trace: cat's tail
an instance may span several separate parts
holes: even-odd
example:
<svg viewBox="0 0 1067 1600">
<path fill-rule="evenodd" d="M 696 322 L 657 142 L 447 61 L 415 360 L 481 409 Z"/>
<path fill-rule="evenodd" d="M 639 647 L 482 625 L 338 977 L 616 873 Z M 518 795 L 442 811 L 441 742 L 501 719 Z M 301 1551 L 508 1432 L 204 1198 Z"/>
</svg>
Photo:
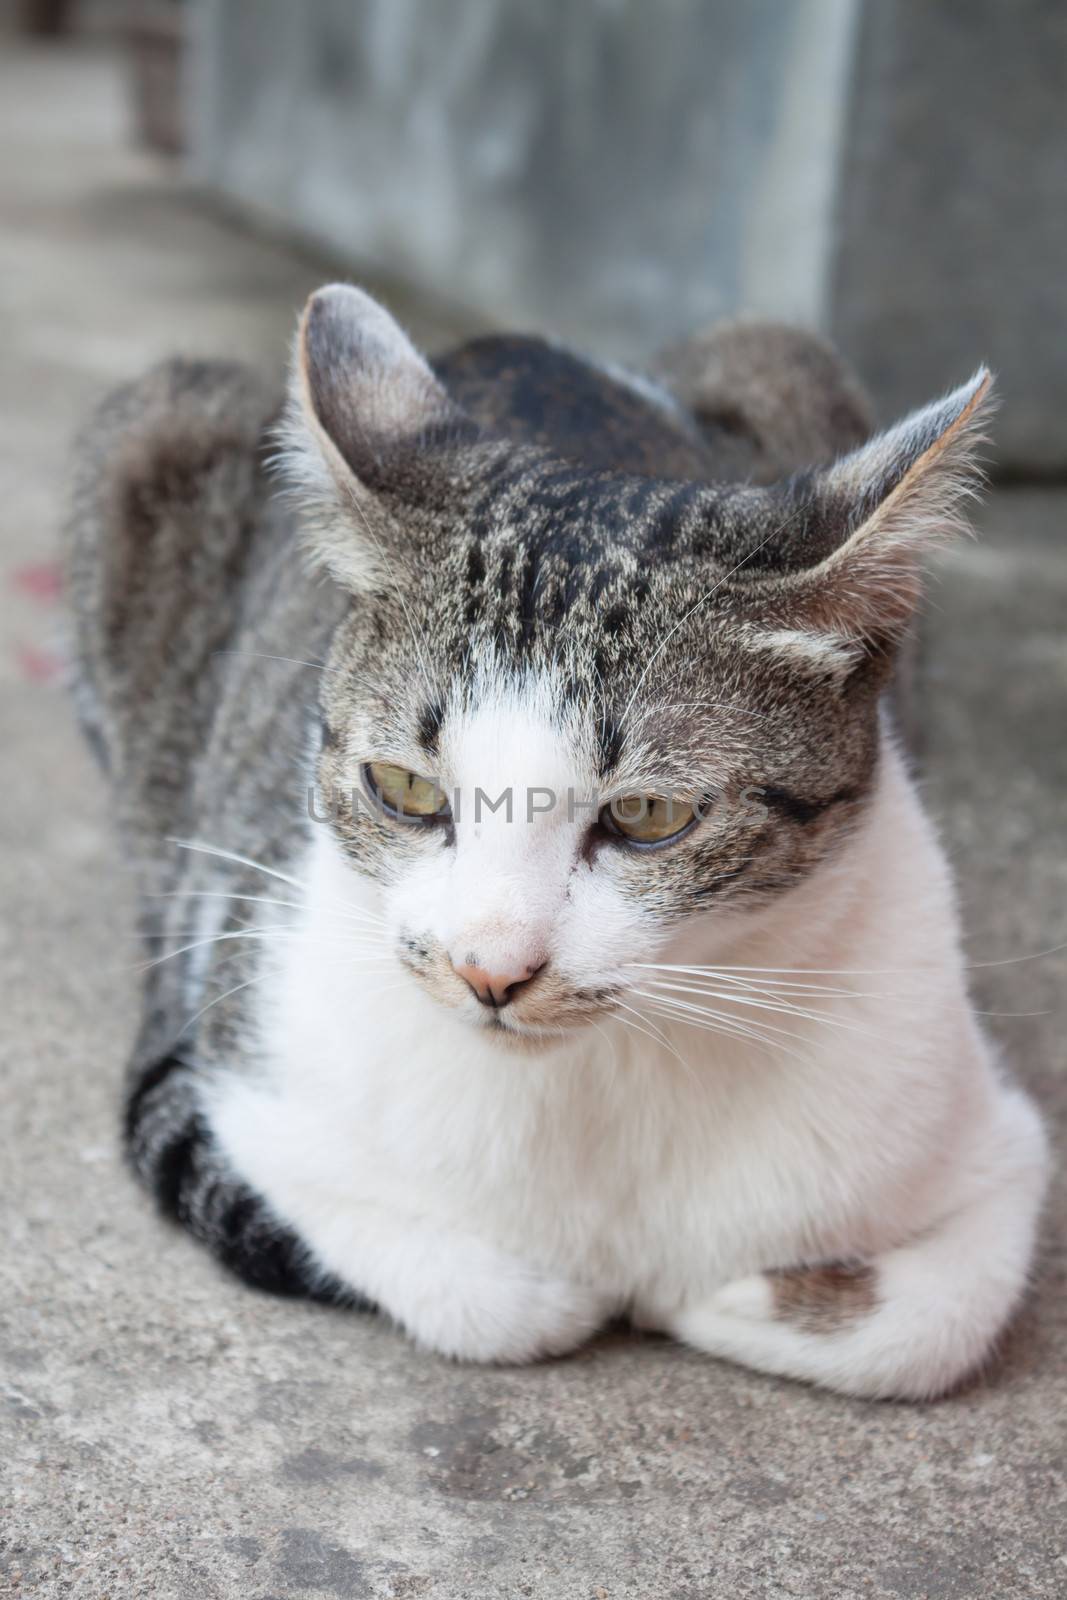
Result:
<svg viewBox="0 0 1067 1600">
<path fill-rule="evenodd" d="M 864 443 L 874 425 L 869 401 L 855 377 L 829 345 L 812 333 L 777 323 L 741 319 L 718 324 L 665 349 L 653 364 L 652 373 L 693 416 L 715 456 L 719 479 L 771 483 L 803 468 L 830 461 Z"/>
<path fill-rule="evenodd" d="M 1041 1204 L 1047 1184 L 1048 1152 L 1042 1124 L 1031 1102 L 1016 1088 L 1000 1090 L 998 1118 L 955 1196 L 955 1204 L 927 1230 L 868 1261 L 827 1262 L 738 1279 L 678 1314 L 668 1329 L 685 1343 L 775 1374 L 802 1379 L 857 1396 L 919 1400 L 941 1397 L 978 1372 L 996 1351 L 997 1342 L 1027 1289 Z"/>
<path fill-rule="evenodd" d="M 202 1102 L 196 1069 L 178 1053 L 171 1053 L 134 1072 L 126 1105 L 125 1146 L 134 1171 L 154 1197 L 161 1213 L 193 1233 L 222 1265 L 252 1287 L 275 1294 L 307 1298 L 358 1309 L 372 1309 L 370 1303 L 315 1266 L 300 1238 L 274 1216 L 266 1201 L 232 1172 L 212 1131 Z"/>
</svg>

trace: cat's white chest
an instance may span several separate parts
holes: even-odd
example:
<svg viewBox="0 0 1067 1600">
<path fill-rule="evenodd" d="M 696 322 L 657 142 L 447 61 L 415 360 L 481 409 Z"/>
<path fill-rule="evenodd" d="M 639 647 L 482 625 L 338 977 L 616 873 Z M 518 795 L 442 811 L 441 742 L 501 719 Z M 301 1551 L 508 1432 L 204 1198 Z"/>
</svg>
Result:
<svg viewBox="0 0 1067 1600">
<path fill-rule="evenodd" d="M 346 1217 L 357 1230 L 430 1229 L 440 1238 L 476 1239 L 517 1259 L 595 1287 L 653 1321 L 662 1309 L 759 1267 L 836 1251 L 844 1216 L 854 1243 L 868 1215 L 873 1249 L 881 1216 L 897 1225 L 905 1196 L 894 1171 L 872 1172 L 868 1150 L 914 1122 L 915 1100 L 887 1081 L 851 1031 L 816 1030 L 788 1052 L 686 1030 L 632 1029 L 619 1020 L 578 1032 L 546 1054 L 518 1054 L 436 1004 L 395 962 L 338 958 L 311 903 L 305 928 L 286 944 L 282 972 L 264 1000 L 261 1021 L 264 1071 L 253 1079 L 229 1078 L 213 1090 L 212 1119 L 237 1168 L 313 1244 Z"/>
</svg>

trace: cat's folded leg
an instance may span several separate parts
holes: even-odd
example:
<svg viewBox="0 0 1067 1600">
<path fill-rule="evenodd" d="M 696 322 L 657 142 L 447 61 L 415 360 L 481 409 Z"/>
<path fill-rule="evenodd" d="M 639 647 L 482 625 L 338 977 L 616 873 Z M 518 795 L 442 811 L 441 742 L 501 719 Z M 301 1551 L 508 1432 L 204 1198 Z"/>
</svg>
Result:
<svg viewBox="0 0 1067 1600">
<path fill-rule="evenodd" d="M 286 1170 L 284 1137 L 251 1141 L 240 1157 L 218 1137 L 195 1070 L 174 1054 L 137 1073 L 127 1109 L 127 1147 L 135 1168 L 164 1211 L 198 1237 L 224 1265 L 254 1287 L 381 1311 L 392 1317 L 420 1345 L 460 1360 L 517 1364 L 575 1349 L 596 1331 L 618 1307 L 602 1292 L 540 1270 L 478 1238 L 441 1225 L 430 1219 L 350 1197 L 306 1170 Z"/>
<path fill-rule="evenodd" d="M 286 1170 L 284 1137 L 251 1139 L 239 1156 L 218 1137 L 196 1071 L 173 1054 L 138 1072 L 127 1108 L 126 1144 L 133 1164 L 163 1210 L 201 1240 L 222 1264 L 253 1287 L 387 1313 L 420 1345 L 457 1359 L 491 1363 L 521 1363 L 571 1350 L 590 1338 L 618 1307 L 601 1292 L 537 1268 L 475 1236 L 445 1227 L 428 1218 L 348 1196 L 304 1167 Z"/>
<path fill-rule="evenodd" d="M 1045 1179 L 1044 1141 L 1035 1113 L 1022 1096 L 1004 1095 L 1020 1125 L 1011 1170 L 998 1175 L 994 1165 L 980 1176 L 969 1200 L 916 1238 L 868 1262 L 827 1263 L 761 1274 L 733 1282 L 669 1320 L 667 1332 L 707 1352 L 772 1373 L 807 1380 L 851 1395 L 926 1400 L 947 1392 L 982 1365 L 1024 1293 Z"/>
<path fill-rule="evenodd" d="M 315 1254 L 332 1274 L 357 1284 L 421 1346 L 459 1360 L 501 1364 L 523 1363 L 573 1350 L 594 1334 L 617 1308 L 608 1297 L 594 1289 L 538 1269 L 478 1238 L 438 1227 L 431 1222 L 393 1216 L 374 1206 L 336 1218 L 329 1228 L 314 1230 Z"/>
</svg>

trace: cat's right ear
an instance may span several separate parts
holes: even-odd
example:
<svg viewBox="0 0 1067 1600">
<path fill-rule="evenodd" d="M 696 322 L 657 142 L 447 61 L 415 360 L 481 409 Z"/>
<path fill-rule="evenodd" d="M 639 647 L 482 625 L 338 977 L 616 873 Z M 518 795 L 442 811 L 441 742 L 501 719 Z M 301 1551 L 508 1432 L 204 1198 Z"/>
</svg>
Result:
<svg viewBox="0 0 1067 1600">
<path fill-rule="evenodd" d="M 312 554 L 325 563 L 342 583 L 358 590 L 379 586 L 403 553 L 403 507 L 427 498 L 433 463 L 448 443 L 473 430 L 395 320 L 370 296 L 351 286 L 333 283 L 311 295 L 299 322 L 292 364 L 281 461 L 303 510 Z"/>
<path fill-rule="evenodd" d="M 742 564 L 730 577 L 739 597 L 762 606 L 762 621 L 804 640 L 808 656 L 821 638 L 826 658 L 836 669 L 874 654 L 887 661 L 902 639 L 921 598 L 924 556 L 965 527 L 961 508 L 982 482 L 975 455 L 991 408 L 991 374 L 983 367 L 967 382 L 830 465 L 790 481 L 778 506 L 782 519 L 772 538 L 794 523 L 814 530 L 833 547 L 812 564 L 792 567 L 770 578 Z"/>
</svg>

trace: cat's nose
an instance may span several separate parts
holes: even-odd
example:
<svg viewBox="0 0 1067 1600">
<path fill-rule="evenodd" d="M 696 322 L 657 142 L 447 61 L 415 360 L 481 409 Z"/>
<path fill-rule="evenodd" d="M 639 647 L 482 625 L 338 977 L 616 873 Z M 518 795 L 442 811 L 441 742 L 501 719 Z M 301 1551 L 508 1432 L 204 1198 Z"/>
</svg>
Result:
<svg viewBox="0 0 1067 1600">
<path fill-rule="evenodd" d="M 453 963 L 454 970 L 469 986 L 481 1004 L 494 1008 L 500 1008 L 511 1002 L 519 992 L 527 987 L 547 963 L 543 961 L 534 965 L 495 966 L 491 969 L 468 961 L 460 964 Z"/>
</svg>

